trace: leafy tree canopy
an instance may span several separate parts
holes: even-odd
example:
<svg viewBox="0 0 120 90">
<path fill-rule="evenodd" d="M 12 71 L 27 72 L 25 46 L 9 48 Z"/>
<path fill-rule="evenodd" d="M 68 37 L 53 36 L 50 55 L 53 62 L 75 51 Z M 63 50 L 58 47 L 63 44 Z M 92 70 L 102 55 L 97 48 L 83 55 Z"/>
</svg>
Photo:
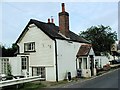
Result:
<svg viewBox="0 0 120 90">
<path fill-rule="evenodd" d="M 18 48 L 16 44 L 12 44 L 12 47 L 8 48 L 3 47 L 5 46 L 0 45 L 0 56 L 5 57 L 10 57 L 15 56 L 16 51 L 17 53 L 17 48 Z"/>
<path fill-rule="evenodd" d="M 91 42 L 92 45 L 96 55 L 101 55 L 101 53 L 105 54 L 106 53 L 110 53 L 110 49 L 112 44 L 117 40 L 117 33 L 114 31 L 113 33 L 111 27 L 109 26 L 97 25 L 99 26 L 92 26 L 85 31 L 83 31 L 80 33 L 78 34 L 81 36 L 90 42 Z"/>
</svg>

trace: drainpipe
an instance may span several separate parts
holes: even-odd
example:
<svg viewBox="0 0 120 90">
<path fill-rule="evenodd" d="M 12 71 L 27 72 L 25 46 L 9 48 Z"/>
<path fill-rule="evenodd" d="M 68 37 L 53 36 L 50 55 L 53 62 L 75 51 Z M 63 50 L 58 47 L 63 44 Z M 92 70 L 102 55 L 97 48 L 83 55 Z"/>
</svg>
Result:
<svg viewBox="0 0 120 90">
<path fill-rule="evenodd" d="M 58 82 L 58 69 L 57 56 L 57 44 L 55 39 L 55 59 L 56 71 L 56 82 Z"/>
<path fill-rule="evenodd" d="M 78 68 L 77 63 L 77 56 L 76 58 L 76 76 L 78 76 L 77 73 L 77 66 Z"/>
<path fill-rule="evenodd" d="M 77 70 L 77 57 L 76 59 L 76 72 Z"/>
</svg>

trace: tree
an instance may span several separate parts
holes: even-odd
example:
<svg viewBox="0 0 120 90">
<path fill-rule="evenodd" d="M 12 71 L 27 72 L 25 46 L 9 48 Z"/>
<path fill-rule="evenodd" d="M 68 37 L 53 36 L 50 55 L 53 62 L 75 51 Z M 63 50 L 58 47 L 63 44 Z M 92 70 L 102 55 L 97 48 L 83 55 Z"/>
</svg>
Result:
<svg viewBox="0 0 120 90">
<path fill-rule="evenodd" d="M 9 76 L 13 75 L 12 74 L 11 65 L 9 63 L 7 66 L 7 73 L 5 73 Z"/>
<path fill-rule="evenodd" d="M 100 25 L 96 26 L 92 26 L 85 31 L 82 31 L 79 35 L 81 36 L 90 42 L 91 42 L 92 45 L 96 55 L 101 55 L 101 53 L 106 54 L 106 53 L 110 53 L 111 47 L 112 44 L 117 40 L 117 36 L 116 32 L 112 32 L 112 30 L 110 26 L 107 26 Z"/>
<path fill-rule="evenodd" d="M 0 47 L 2 51 L 2 57 L 10 57 L 15 56 L 16 51 L 17 53 L 18 46 L 16 44 L 12 44 L 12 47 L 8 48 L 3 47 L 5 46 L 0 46 Z"/>
<path fill-rule="evenodd" d="M 2 45 L 0 45 L 0 57 L 2 57 Z"/>
</svg>

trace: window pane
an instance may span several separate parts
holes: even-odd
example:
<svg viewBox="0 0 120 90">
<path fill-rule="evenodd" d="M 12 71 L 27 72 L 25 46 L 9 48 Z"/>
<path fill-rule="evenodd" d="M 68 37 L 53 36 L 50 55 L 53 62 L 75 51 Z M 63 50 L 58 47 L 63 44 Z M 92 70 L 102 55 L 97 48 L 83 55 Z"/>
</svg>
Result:
<svg viewBox="0 0 120 90">
<path fill-rule="evenodd" d="M 37 76 L 41 75 L 42 78 L 45 78 L 45 67 L 33 67 L 33 76 Z"/>
<path fill-rule="evenodd" d="M 87 58 L 83 58 L 83 63 L 84 61 L 83 65 L 84 67 L 82 68 L 87 69 Z"/>
<path fill-rule="evenodd" d="M 24 45 L 25 51 L 34 51 L 35 49 L 35 42 L 31 42 L 29 43 L 25 43 Z"/>
<path fill-rule="evenodd" d="M 8 71 L 9 59 L 6 58 L 1 60 L 2 62 L 1 61 L 2 68 L 1 66 L 2 70 L 1 70 L 3 74 L 7 74 Z"/>
<path fill-rule="evenodd" d="M 81 57 L 79 60 L 79 69 L 81 69 L 82 59 Z"/>
<path fill-rule="evenodd" d="M 29 57 L 24 56 L 26 57 L 21 57 L 22 61 L 22 69 L 27 69 L 27 58 Z"/>
</svg>

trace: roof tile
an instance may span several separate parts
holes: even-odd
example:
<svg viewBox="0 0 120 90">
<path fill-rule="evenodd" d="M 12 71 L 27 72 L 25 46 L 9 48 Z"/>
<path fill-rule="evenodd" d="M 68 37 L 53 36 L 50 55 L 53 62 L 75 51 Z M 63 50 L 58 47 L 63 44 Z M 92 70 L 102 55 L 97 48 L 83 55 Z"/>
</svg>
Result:
<svg viewBox="0 0 120 90">
<path fill-rule="evenodd" d="M 52 23 L 47 23 L 32 19 L 31 19 L 25 29 L 23 30 L 22 34 L 21 34 L 16 42 L 17 44 L 23 35 L 25 31 L 26 32 L 27 29 L 26 29 L 30 24 L 34 24 L 39 28 L 46 34 L 53 39 L 57 39 L 55 38 L 60 39 L 69 40 L 83 43 L 89 43 L 89 42 L 76 34 L 71 31 L 69 31 L 70 37 L 69 39 L 64 37 L 63 36 L 59 34 L 59 27 Z"/>
<path fill-rule="evenodd" d="M 77 57 L 82 56 L 88 56 L 91 48 L 92 47 L 91 44 L 87 44 L 85 45 L 81 45 L 81 48 L 80 46 L 79 50 L 77 54 Z"/>
</svg>

